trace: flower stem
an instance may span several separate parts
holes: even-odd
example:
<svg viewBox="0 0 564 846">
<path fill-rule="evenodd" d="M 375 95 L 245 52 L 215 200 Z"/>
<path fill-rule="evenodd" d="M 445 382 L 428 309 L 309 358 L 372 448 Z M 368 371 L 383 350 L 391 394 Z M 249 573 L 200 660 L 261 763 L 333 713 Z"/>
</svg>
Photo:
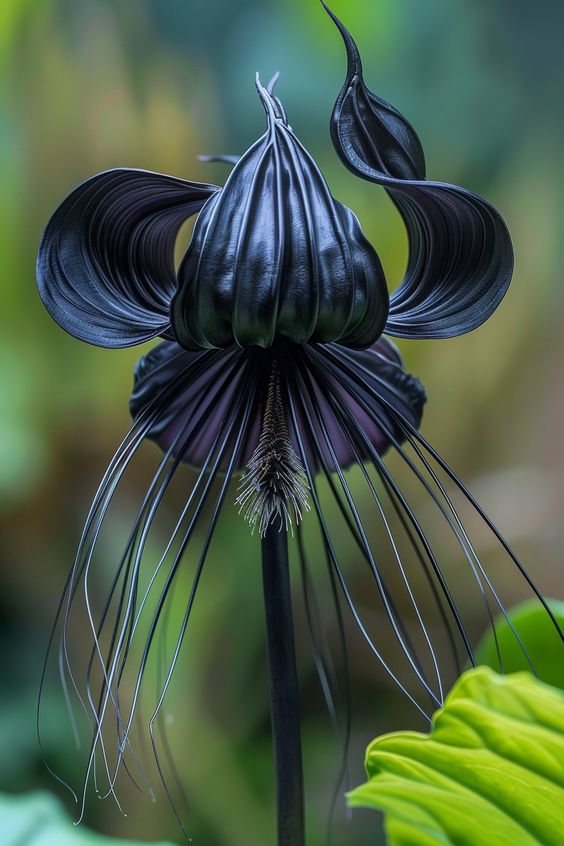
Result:
<svg viewBox="0 0 564 846">
<path fill-rule="evenodd" d="M 276 771 L 278 846 L 305 846 L 303 774 L 300 729 L 300 717 L 288 558 L 287 534 L 276 525 L 269 526 L 262 540 L 262 558 L 264 597 L 266 618 L 272 733 Z"/>
</svg>

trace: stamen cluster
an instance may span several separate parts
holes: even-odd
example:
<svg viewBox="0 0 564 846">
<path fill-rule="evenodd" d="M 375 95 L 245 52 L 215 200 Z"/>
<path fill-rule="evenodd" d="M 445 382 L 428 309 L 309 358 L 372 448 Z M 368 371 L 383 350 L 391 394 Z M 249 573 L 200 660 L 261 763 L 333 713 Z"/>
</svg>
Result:
<svg viewBox="0 0 564 846">
<path fill-rule="evenodd" d="M 236 501 L 253 531 L 257 528 L 261 537 L 265 535 L 268 527 L 278 521 L 280 530 L 292 530 L 293 523 L 297 524 L 301 521 L 303 512 L 310 509 L 308 494 L 309 487 L 304 467 L 290 440 L 280 381 L 279 367 L 274 363 L 271 371 L 258 444 L 249 461 L 244 475 L 238 488 L 241 492 Z"/>
</svg>

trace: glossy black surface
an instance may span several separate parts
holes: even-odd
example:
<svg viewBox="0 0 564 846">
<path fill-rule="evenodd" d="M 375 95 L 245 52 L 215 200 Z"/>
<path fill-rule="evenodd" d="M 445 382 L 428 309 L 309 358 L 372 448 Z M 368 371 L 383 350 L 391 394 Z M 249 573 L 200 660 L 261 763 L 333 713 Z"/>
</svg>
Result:
<svg viewBox="0 0 564 846">
<path fill-rule="evenodd" d="M 346 47 L 348 63 L 346 79 L 335 105 L 331 120 L 331 134 L 334 146 L 343 163 L 357 176 L 385 187 L 400 212 L 406 228 L 409 246 L 409 258 L 405 277 L 390 297 L 390 314 L 385 330 L 388 334 L 410 338 L 439 338 L 460 335 L 476 328 L 489 318 L 504 296 L 510 283 L 513 269 L 513 250 L 507 227 L 497 210 L 476 194 L 457 186 L 425 180 L 425 163 L 421 144 L 413 128 L 397 110 L 368 90 L 365 84 L 359 51 L 349 32 L 330 10 L 325 6 L 341 33 Z"/>
<path fill-rule="evenodd" d="M 384 426 L 401 442 L 404 438 L 387 409 L 388 403 L 412 425 L 419 428 L 425 401 L 425 392 L 420 382 L 404 370 L 398 351 L 388 339 L 381 338 L 371 349 L 358 351 L 350 350 L 332 344 L 307 347 L 288 345 L 272 353 L 282 370 L 289 391 L 296 399 L 296 421 L 288 421 L 290 438 L 296 450 L 299 442 L 296 422 L 301 430 L 308 463 L 314 473 L 318 470 L 317 448 L 322 448 L 327 465 L 350 466 L 354 461 L 354 454 L 342 428 L 331 409 L 331 398 L 336 396 L 342 401 L 361 426 L 372 446 L 381 454 L 387 450 L 390 441 L 383 431 Z M 242 350 L 235 347 L 224 351 L 185 351 L 174 342 L 162 342 L 138 361 L 130 404 L 131 415 L 137 419 L 151 408 L 158 409 L 147 435 L 164 450 L 195 466 L 202 466 L 223 423 L 231 418 L 238 399 L 251 394 L 258 384 L 256 411 L 252 416 L 238 466 L 242 470 L 249 460 L 259 438 L 261 413 L 261 382 L 270 372 L 269 362 L 265 366 L 262 351 L 257 349 Z M 340 384 L 337 376 L 357 378 L 365 387 L 357 389 L 365 401 L 374 406 L 374 393 L 380 397 L 381 425 L 374 421 Z M 309 435 L 304 411 L 312 408 L 312 402 L 316 405 L 331 438 L 334 456 L 324 447 L 318 424 Z M 307 390 L 292 374 L 307 376 Z"/>
<path fill-rule="evenodd" d="M 126 347 L 145 342 L 158 335 L 168 336 L 170 300 L 176 287 L 174 247 L 179 228 L 185 220 L 195 213 L 218 188 L 148 171 L 122 168 L 99 173 L 78 186 L 61 204 L 50 219 L 40 244 L 37 261 L 37 281 L 40 295 L 51 316 L 70 334 L 89 343 L 109 348 Z"/>
<path fill-rule="evenodd" d="M 405 222 L 409 246 L 408 266 L 403 280 L 389 297 L 378 255 L 365 238 L 354 213 L 334 199 L 318 167 L 289 127 L 284 107 L 272 90 L 275 80 L 265 89 L 257 78 L 257 88 L 267 115 L 267 132 L 241 157 L 222 157 L 235 165 L 223 189 L 140 170 L 119 169 L 96 175 L 73 191 L 51 217 L 40 246 L 37 265 L 38 287 L 44 303 L 57 322 L 76 337 L 104 347 L 136 345 L 158 335 L 174 339 L 186 349 L 270 347 L 283 338 L 297 344 L 334 341 L 351 348 L 369 348 L 383 333 L 410 338 L 444 338 L 475 329 L 491 315 L 508 289 L 513 267 L 512 243 L 502 217 L 489 203 L 465 188 L 426 180 L 423 150 L 412 125 L 394 108 L 367 89 L 357 46 L 343 24 L 327 9 L 343 36 L 348 56 L 347 76 L 332 113 L 331 136 L 339 157 L 355 175 L 385 187 Z M 174 243 L 182 222 L 200 211 L 191 243 L 177 274 L 174 264 Z"/>
<path fill-rule="evenodd" d="M 177 341 L 186 348 L 245 346 L 269 347 L 282 337 L 298 343 L 338 341 L 350 347 L 368 347 L 382 334 L 388 311 L 388 296 L 383 271 L 375 251 L 364 237 L 354 213 L 335 200 L 317 166 L 289 127 L 281 104 L 257 81 L 257 87 L 267 115 L 267 131 L 236 164 L 224 188 L 203 207 L 197 222 L 191 244 L 179 272 L 179 290 L 173 303 L 172 320 Z"/>
</svg>

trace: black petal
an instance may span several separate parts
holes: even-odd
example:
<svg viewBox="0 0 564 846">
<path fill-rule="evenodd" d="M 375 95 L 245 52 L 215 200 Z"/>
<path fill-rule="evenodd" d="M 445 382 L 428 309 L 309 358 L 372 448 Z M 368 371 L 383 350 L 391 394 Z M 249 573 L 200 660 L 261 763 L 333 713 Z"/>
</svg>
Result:
<svg viewBox="0 0 564 846">
<path fill-rule="evenodd" d="M 297 343 L 337 341 L 352 347 L 369 347 L 382 333 L 388 310 L 388 294 L 382 269 L 376 253 L 364 237 L 357 219 L 350 210 L 334 200 L 320 171 L 287 124 L 285 114 L 277 98 L 257 83 L 268 118 L 268 129 L 235 166 L 223 190 L 206 204 L 197 221 L 191 245 L 179 271 L 179 289 L 173 304 L 172 319 L 176 338 L 185 348 L 225 348 L 233 345 L 271 347 L 280 337 Z"/>
<path fill-rule="evenodd" d="M 145 341 L 169 331 L 169 306 L 176 287 L 176 277 L 173 257 L 174 243 L 181 224 L 200 209 L 207 199 L 218 190 L 215 186 L 195 183 L 143 170 L 115 169 L 94 176 L 75 189 L 55 212 L 49 222 L 40 245 L 37 262 L 37 278 L 40 295 L 51 316 L 68 332 L 79 339 L 103 347 L 128 347 Z"/>
<path fill-rule="evenodd" d="M 425 181 L 425 164 L 421 145 L 414 130 L 401 114 L 367 89 L 363 79 L 360 57 L 355 43 L 343 24 L 327 9 L 343 36 L 348 56 L 347 78 L 335 105 L 331 121 L 331 133 L 334 146 L 343 163 L 356 175 L 385 187 L 400 212 L 407 230 L 409 245 L 409 258 L 405 278 L 391 296 L 389 318 L 385 332 L 400 337 L 425 338 L 451 337 L 471 331 L 489 318 L 507 291 L 513 271 L 513 254 L 510 236 L 502 217 L 489 203 L 468 190 L 444 183 Z"/>
<path fill-rule="evenodd" d="M 398 350 L 388 339 L 380 338 L 373 347 L 367 350 L 348 350 L 334 344 L 306 347 L 295 352 L 294 375 L 288 378 L 300 395 L 296 413 L 301 429 L 301 439 L 307 449 L 309 466 L 315 474 L 318 470 L 318 464 L 314 456 L 320 448 L 328 467 L 335 470 L 335 459 L 341 468 L 349 467 L 357 461 L 339 423 L 331 409 L 333 397 L 338 398 L 361 427 L 372 446 L 381 456 L 388 449 L 390 442 L 385 432 L 391 433 L 398 442 L 403 441 L 403 435 L 391 416 L 388 405 L 392 406 L 396 412 L 406 418 L 415 429 L 419 428 L 426 399 L 425 391 L 420 381 L 405 371 Z M 312 427 L 306 424 L 298 407 L 312 408 L 312 402 L 316 404 L 317 412 L 324 422 L 334 454 L 329 454 L 317 425 L 313 424 L 313 431 L 317 433 L 317 446 L 310 442 Z M 354 384 L 355 394 L 361 393 L 362 399 L 372 410 L 372 416 L 368 415 L 362 405 L 347 389 L 347 383 Z M 363 383 L 366 387 L 359 389 L 357 382 Z M 361 449 L 360 454 L 366 458 L 366 453 Z"/>
<path fill-rule="evenodd" d="M 159 344 L 139 360 L 134 373 L 134 387 L 130 402 L 130 412 L 135 420 L 160 397 L 168 393 L 168 400 L 161 404 L 164 410 L 155 420 L 147 435 L 165 451 L 171 450 L 171 454 L 194 466 L 200 466 L 209 453 L 222 423 L 230 414 L 241 394 L 245 380 L 245 365 L 253 355 L 237 349 L 225 351 L 186 351 L 173 342 L 166 341 Z M 245 465 L 250 453 L 248 449 L 241 457 L 241 468 Z M 255 429 L 254 440 L 258 438 L 258 423 L 250 428 Z M 183 432 L 190 432 L 189 436 L 183 436 Z"/>
<path fill-rule="evenodd" d="M 257 402 L 244 438 L 239 470 L 245 467 L 259 440 L 266 387 L 273 360 L 277 363 L 289 391 L 297 389 L 307 406 L 316 401 L 332 439 L 332 445 L 340 467 L 347 467 L 354 463 L 355 458 L 330 408 L 329 395 L 336 395 L 356 418 L 374 448 L 382 455 L 387 449 L 390 441 L 382 429 L 388 430 L 399 443 L 404 438 L 390 414 L 388 403 L 416 429 L 420 425 L 426 392 L 419 381 L 404 371 L 398 351 L 389 339 L 381 338 L 370 350 L 352 351 L 335 344 L 307 346 L 285 344 L 268 353 L 259 349 L 243 350 L 233 347 L 229 350 L 185 351 L 174 342 L 162 342 L 141 358 L 136 367 L 130 410 L 135 419 L 156 403 L 161 409 L 146 435 L 166 451 L 197 467 L 208 453 L 222 423 L 250 381 L 257 389 Z M 296 433 L 293 422 L 289 420 L 289 435 L 295 449 L 303 439 L 308 447 L 312 472 L 317 472 L 314 445 L 310 443 L 307 425 L 298 411 L 300 434 Z M 362 396 L 380 418 L 383 426 L 378 426 L 346 389 L 347 379 L 353 384 L 355 379 L 368 385 Z M 182 431 L 191 431 L 190 438 L 183 438 Z M 333 466 L 332 457 L 326 456 L 328 463 Z M 197 425 L 200 418 L 205 421 L 205 425 Z M 306 383 L 300 379 L 306 373 Z"/>
</svg>

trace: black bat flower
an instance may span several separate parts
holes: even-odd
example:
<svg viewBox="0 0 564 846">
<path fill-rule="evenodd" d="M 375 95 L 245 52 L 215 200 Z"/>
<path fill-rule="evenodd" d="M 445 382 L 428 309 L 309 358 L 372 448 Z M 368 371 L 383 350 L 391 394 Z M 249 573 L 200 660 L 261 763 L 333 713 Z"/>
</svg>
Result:
<svg viewBox="0 0 564 846">
<path fill-rule="evenodd" d="M 133 748 L 133 727 L 148 666 L 159 639 L 175 645 L 160 663 L 161 684 L 148 725 L 156 763 L 171 803 L 159 749 L 171 758 L 160 718 L 220 514 L 229 498 L 261 538 L 270 668 L 272 718 L 278 782 L 279 843 L 298 846 L 304 841 L 299 719 L 288 567 L 288 532 L 297 534 L 295 547 L 303 577 L 305 603 L 323 690 L 345 747 L 349 729 L 346 688 L 326 644 L 310 558 L 322 554 L 340 631 L 346 609 L 383 667 L 423 714 L 443 701 L 442 641 L 450 642 L 455 670 L 474 658 L 470 635 L 457 603 L 457 588 L 478 590 L 490 618 L 504 606 L 453 501 L 458 490 L 535 590 L 519 562 L 473 497 L 419 431 L 426 394 L 418 380 L 406 373 L 397 349 L 385 335 L 415 338 L 452 337 L 476 328 L 490 316 L 507 290 L 513 266 L 509 233 L 496 209 L 473 193 L 449 184 L 426 181 L 422 145 L 402 114 L 366 89 L 358 49 L 344 26 L 329 12 L 343 35 L 348 55 L 348 76 L 333 113 L 331 131 L 336 152 L 352 172 L 385 188 L 402 214 L 410 244 L 406 276 L 390 297 L 381 264 L 352 211 L 334 199 L 320 170 L 294 134 L 272 85 L 256 85 L 267 116 L 267 130 L 240 159 L 224 156 L 234 167 L 223 188 L 141 170 L 117 169 L 94 176 L 73 191 L 51 217 L 39 249 L 37 276 L 41 298 L 53 318 L 72 336 L 99 346 L 120 348 L 163 338 L 137 365 L 130 406 L 134 424 L 110 463 L 91 508 L 61 605 L 60 669 L 68 699 L 78 696 L 92 729 L 81 802 L 91 777 L 114 795 L 119 770 L 144 772 Z M 91 566 L 107 512 L 139 447 L 147 438 L 156 441 L 164 453 L 144 495 L 100 610 L 88 591 Z M 369 570 L 383 620 L 375 638 L 351 586 L 350 567 L 343 562 L 343 539 L 351 541 Z M 396 454 L 448 532 L 444 553 L 411 503 L 405 486 L 382 459 L 388 448 Z M 194 484 L 182 500 L 165 546 L 155 555 L 152 527 L 163 510 L 182 462 L 196 469 Z M 78 677 L 67 633 L 81 596 L 93 646 L 84 677 Z M 171 622 L 168 613 L 183 561 L 196 566 L 182 621 Z M 173 251 L 182 223 L 198 213 L 191 242 L 177 271 Z M 455 547 L 462 555 L 471 581 L 446 579 L 443 560 Z M 104 735 L 113 718 L 118 743 L 110 747 Z"/>
</svg>

